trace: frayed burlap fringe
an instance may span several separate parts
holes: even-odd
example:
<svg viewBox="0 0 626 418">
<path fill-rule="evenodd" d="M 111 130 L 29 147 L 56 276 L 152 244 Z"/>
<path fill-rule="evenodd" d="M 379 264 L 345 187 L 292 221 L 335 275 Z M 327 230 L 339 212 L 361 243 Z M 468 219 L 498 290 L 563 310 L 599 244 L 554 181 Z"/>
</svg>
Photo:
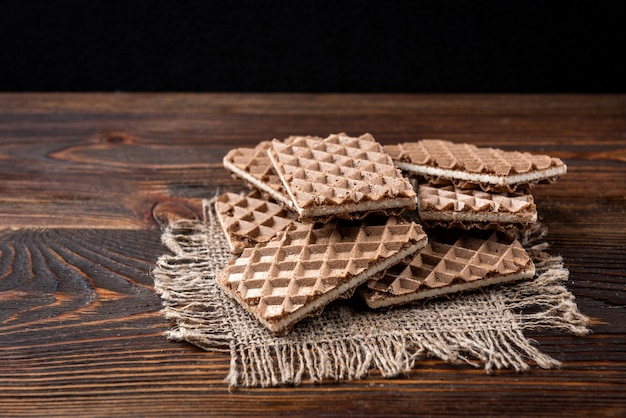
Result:
<svg viewBox="0 0 626 418">
<path fill-rule="evenodd" d="M 402 374 L 418 366 L 418 361 L 431 356 L 453 363 L 463 362 L 482 367 L 488 372 L 496 369 L 511 368 L 517 371 L 527 370 L 531 361 L 544 368 L 559 366 L 558 361 L 540 352 L 524 335 L 524 331 L 541 329 L 558 330 L 580 335 L 587 333 L 587 318 L 579 312 L 572 295 L 562 284 L 568 277 L 568 270 L 564 268 L 562 259 L 545 252 L 547 245 L 541 242 L 546 229 L 539 227 L 522 237 L 522 241 L 536 263 L 537 275 L 531 280 L 382 312 L 368 310 L 357 303 L 337 302 L 327 307 L 321 316 L 304 320 L 295 326 L 287 336 L 277 337 L 267 331 L 235 302 L 224 295 L 214 282 L 215 273 L 231 259 L 227 241 L 213 217 L 210 202 L 205 202 L 205 220 L 177 220 L 164 231 L 162 241 L 174 253 L 161 256 L 153 273 L 156 291 L 161 295 L 165 307 L 163 311 L 171 326 L 167 334 L 170 339 L 187 341 L 207 350 L 220 350 L 231 352 L 230 372 L 226 379 L 229 385 L 249 387 L 260 386 L 297 385 L 306 380 L 313 382 L 325 380 L 354 380 L 366 377 L 371 370 L 378 370 L 385 378 Z"/>
</svg>

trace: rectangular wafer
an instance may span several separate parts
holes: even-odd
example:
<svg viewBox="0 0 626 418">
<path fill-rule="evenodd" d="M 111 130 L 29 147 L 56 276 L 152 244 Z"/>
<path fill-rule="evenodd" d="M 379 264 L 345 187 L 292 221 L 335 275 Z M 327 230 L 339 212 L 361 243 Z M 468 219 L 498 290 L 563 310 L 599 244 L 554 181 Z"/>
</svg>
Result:
<svg viewBox="0 0 626 418">
<path fill-rule="evenodd" d="M 429 242 L 425 247 L 413 256 L 402 261 L 386 271 L 382 278 L 369 281 L 358 290 L 368 306 L 375 308 L 387 307 L 409 303 L 424 299 L 532 277 L 535 273 L 534 263 L 519 242 L 505 234 L 491 231 L 477 231 L 439 230 L 435 233 L 429 233 Z"/>
<path fill-rule="evenodd" d="M 486 192 L 475 189 L 462 189 L 452 185 L 444 186 L 435 186 L 421 183 L 418 187 L 418 208 L 419 216 L 423 224 L 428 227 L 441 226 L 449 228 L 454 227 L 465 229 L 473 228 L 486 229 L 499 229 L 518 228 L 523 229 L 537 221 L 537 211 L 532 194 L 519 192 L 511 193 L 502 193 Z"/>
<path fill-rule="evenodd" d="M 347 219 L 358 219 L 371 212 L 378 211 L 388 214 L 398 214 L 405 209 L 416 207 L 416 194 L 411 184 L 394 165 L 390 157 L 384 153 L 381 145 L 368 133 L 358 137 L 350 137 L 344 134 L 335 134 L 323 139 L 308 137 L 297 137 L 290 143 L 273 140 L 267 153 L 276 171 L 300 218 L 341 217 Z"/>
<path fill-rule="evenodd" d="M 284 334 L 297 322 L 306 317 L 320 312 L 330 302 L 366 281 L 371 276 L 381 272 L 405 257 L 414 253 L 426 244 L 427 237 L 420 225 L 395 217 L 368 218 L 367 222 L 335 219 L 325 224 L 317 223 L 295 223 L 269 241 L 244 250 L 240 257 L 217 273 L 216 282 L 225 292 L 236 300 L 268 329 L 277 334 Z"/>
<path fill-rule="evenodd" d="M 384 151 L 390 155 L 396 165 L 403 170 L 414 175 L 422 176 L 433 184 L 443 179 L 463 189 L 468 184 L 476 184 L 486 191 L 511 192 L 541 182 L 552 182 L 566 173 L 567 167 L 560 159 L 544 155 L 535 155 L 524 152 L 514 152 L 440 140 L 427 139 L 419 141 L 384 146 Z"/>
</svg>

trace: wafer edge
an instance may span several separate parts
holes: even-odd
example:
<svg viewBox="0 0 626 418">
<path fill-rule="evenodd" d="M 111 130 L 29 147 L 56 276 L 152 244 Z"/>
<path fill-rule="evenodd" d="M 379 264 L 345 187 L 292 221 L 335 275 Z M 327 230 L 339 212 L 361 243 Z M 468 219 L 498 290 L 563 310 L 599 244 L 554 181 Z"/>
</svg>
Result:
<svg viewBox="0 0 626 418">
<path fill-rule="evenodd" d="M 348 204 L 343 204 L 336 206 L 322 206 L 311 208 L 303 208 L 297 207 L 296 209 L 302 218 L 311 218 L 342 214 L 380 211 L 390 209 L 414 209 L 416 204 L 416 199 L 410 198 L 403 198 L 401 199 L 395 199 L 379 202 L 368 201 Z"/>
<path fill-rule="evenodd" d="M 525 215 L 513 214 L 498 212 L 500 213 L 485 213 L 463 212 L 455 212 L 451 211 L 445 212 L 427 211 L 419 210 L 419 216 L 424 221 L 466 222 L 482 222 L 495 223 L 518 224 L 529 224 L 536 223 L 537 219 L 537 213 L 535 212 Z"/>
<path fill-rule="evenodd" d="M 525 279 L 532 278 L 535 274 L 535 267 L 533 262 L 524 271 L 510 275 L 490 278 L 467 283 L 459 284 L 426 290 L 395 296 L 385 296 L 376 300 L 372 300 L 367 297 L 368 289 L 358 289 L 362 298 L 369 307 L 374 309 L 412 303 L 421 300 L 464 291 L 473 290 L 488 286 L 507 283 Z"/>
<path fill-rule="evenodd" d="M 425 236 L 424 238 L 407 248 L 384 260 L 359 274 L 355 276 L 349 281 L 332 290 L 296 311 L 276 321 L 270 321 L 260 316 L 255 312 L 249 309 L 246 303 L 239 304 L 256 318 L 268 329 L 274 334 L 279 335 L 287 333 L 293 325 L 316 311 L 322 309 L 331 302 L 337 299 L 343 294 L 351 289 L 353 289 L 365 282 L 372 276 L 387 269 L 404 258 L 413 254 L 425 246 L 429 239 Z M 237 293 L 233 291 L 219 280 L 216 280 L 219 286 L 228 294 L 235 299 L 240 300 Z"/>
<path fill-rule="evenodd" d="M 429 176 L 463 180 L 474 183 L 481 183 L 505 186 L 516 184 L 520 184 L 547 179 L 555 178 L 566 174 L 568 167 L 564 164 L 561 166 L 553 167 L 543 170 L 538 170 L 528 173 L 513 175 L 505 175 L 501 176 L 488 174 L 477 174 L 461 170 L 453 170 L 410 163 L 402 161 L 394 160 L 394 164 L 401 169 L 412 173 Z"/>
</svg>

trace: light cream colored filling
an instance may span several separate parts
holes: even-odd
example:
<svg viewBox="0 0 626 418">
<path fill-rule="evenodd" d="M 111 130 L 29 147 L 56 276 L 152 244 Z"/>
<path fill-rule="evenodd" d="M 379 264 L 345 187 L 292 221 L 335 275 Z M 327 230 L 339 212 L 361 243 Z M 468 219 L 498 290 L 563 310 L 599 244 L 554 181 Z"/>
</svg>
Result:
<svg viewBox="0 0 626 418">
<path fill-rule="evenodd" d="M 489 222 L 514 223 L 535 223 L 537 220 L 537 214 L 535 211 L 529 215 L 516 215 L 508 213 L 496 213 L 490 212 L 486 213 L 464 212 L 441 212 L 421 211 L 420 209 L 420 216 L 422 220 L 445 221 Z"/>
<path fill-rule="evenodd" d="M 489 174 L 478 174 L 465 171 L 445 169 L 434 167 L 419 165 L 401 161 L 394 161 L 394 164 L 399 168 L 406 171 L 423 175 L 463 180 L 476 183 L 480 183 L 493 184 L 502 186 L 530 182 L 544 179 L 566 174 L 567 169 L 566 165 L 551 168 L 544 170 L 538 170 L 523 174 L 500 176 Z"/>
<path fill-rule="evenodd" d="M 403 208 L 414 209 L 417 201 L 417 197 L 413 198 L 408 198 L 387 200 L 378 202 L 369 201 L 349 204 L 343 204 L 335 206 L 322 206 L 310 208 L 302 208 L 298 206 L 296 209 L 302 218 L 314 217 L 330 215 L 342 213 L 348 213 L 370 211 L 399 208 Z"/>
</svg>

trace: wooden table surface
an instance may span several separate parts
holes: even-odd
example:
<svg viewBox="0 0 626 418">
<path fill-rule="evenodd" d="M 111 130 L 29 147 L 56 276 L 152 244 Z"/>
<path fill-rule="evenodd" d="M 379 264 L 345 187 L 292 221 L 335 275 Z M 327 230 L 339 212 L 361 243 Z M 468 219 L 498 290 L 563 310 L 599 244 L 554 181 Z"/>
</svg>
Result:
<svg viewBox="0 0 626 418">
<path fill-rule="evenodd" d="M 0 94 L 0 415 L 5 416 L 103 416 L 282 415 L 482 415 L 626 416 L 626 96 L 608 95 L 326 95 L 130 94 Z M 576 337 L 559 332 L 537 332 L 532 335 L 541 351 L 563 362 L 562 369 L 544 370 L 534 366 L 527 372 L 500 371 L 488 376 L 480 369 L 433 360 L 423 361 L 408 375 L 386 380 L 374 372 L 367 380 L 277 388 L 229 390 L 223 382 L 229 368 L 229 354 L 205 352 L 189 344 L 167 341 L 163 335 L 166 325 L 150 274 L 156 259 L 167 250 L 160 243 L 160 225 L 169 219 L 199 215 L 201 200 L 224 191 L 240 191 L 242 186 L 221 167 L 221 159 L 232 146 L 253 146 L 257 141 L 297 134 L 325 135 L 342 131 L 356 135 L 369 131 L 382 143 L 438 138 L 548 154 L 564 159 L 569 173 L 555 184 L 535 189 L 538 210 L 548 228 L 552 252 L 561 254 L 572 275 L 566 285 L 574 294 L 582 312 L 592 318 L 590 336 Z"/>
</svg>

